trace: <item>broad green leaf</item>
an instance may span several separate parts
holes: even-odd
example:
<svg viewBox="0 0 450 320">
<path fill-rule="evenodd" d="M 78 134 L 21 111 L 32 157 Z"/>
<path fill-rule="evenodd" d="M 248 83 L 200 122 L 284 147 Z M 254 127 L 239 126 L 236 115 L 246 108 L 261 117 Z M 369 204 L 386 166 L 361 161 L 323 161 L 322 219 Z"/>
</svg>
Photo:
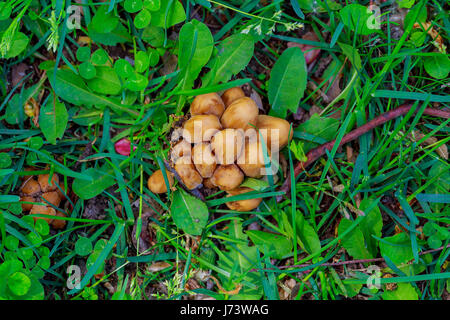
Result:
<svg viewBox="0 0 450 320">
<path fill-rule="evenodd" d="M 93 42 L 103 44 L 103 45 L 114 46 L 120 43 L 131 42 L 132 40 L 131 36 L 128 31 L 123 25 L 123 24 L 119 22 L 114 30 L 110 32 L 106 33 L 100 33 L 95 31 L 92 27 L 88 26 L 88 34 L 90 38 L 91 38 Z"/>
<path fill-rule="evenodd" d="M 75 251 L 78 255 L 82 256 L 86 256 L 92 252 L 93 248 L 92 242 L 89 238 L 85 237 L 81 237 L 76 241 L 75 246 Z"/>
<path fill-rule="evenodd" d="M 10 167 L 12 163 L 12 160 L 9 154 L 4 152 L 0 152 L 0 169 L 4 169 Z M 1 177 L 1 173 L 0 175 Z"/>
<path fill-rule="evenodd" d="M 204 24 L 196 20 L 192 20 L 190 23 L 184 24 L 180 31 L 179 40 L 179 52 L 178 61 L 181 72 L 179 76 L 181 84 L 180 90 L 192 89 L 195 81 L 202 69 L 210 59 L 214 46 L 214 41 L 211 33 L 208 27 Z M 182 95 L 178 99 L 178 112 L 184 106 L 186 97 Z"/>
<path fill-rule="evenodd" d="M 115 29 L 119 22 L 119 18 L 115 15 L 114 10 L 108 13 L 108 6 L 99 6 L 96 13 L 95 13 L 89 26 L 91 28 L 98 33 L 108 33 Z"/>
<path fill-rule="evenodd" d="M 17 56 L 24 51 L 28 44 L 30 40 L 25 34 L 19 31 L 16 31 L 12 39 L 13 40 L 6 40 L 10 42 L 10 46 L 9 50 L 1 57 L 7 59 L 12 58 Z M 3 41 L 1 40 L 5 34 L 3 31 L 1 34 L 0 32 L 0 41 Z"/>
<path fill-rule="evenodd" d="M 109 67 L 110 63 L 108 53 L 104 50 L 100 48 L 100 49 L 95 50 L 92 54 L 91 59 L 92 64 L 96 65 L 97 66 L 101 66 L 108 65 Z"/>
<path fill-rule="evenodd" d="M 119 59 L 115 62 L 114 67 L 114 69 L 119 76 L 125 78 L 126 78 L 132 75 L 134 71 L 132 66 L 127 60 L 123 59 Z"/>
<path fill-rule="evenodd" d="M 9 276 L 7 280 L 9 289 L 13 292 L 12 293 L 18 296 L 22 296 L 26 294 L 29 290 L 31 286 L 31 281 L 29 277 L 22 272 L 16 272 Z"/>
<path fill-rule="evenodd" d="M 378 241 L 371 236 L 381 237 L 381 232 L 383 225 L 382 217 L 381 212 L 378 206 L 375 206 L 369 213 L 365 209 L 369 207 L 374 200 L 369 199 L 365 199 L 361 201 L 359 209 L 363 211 L 366 215 L 364 219 L 361 220 L 359 226 L 364 236 L 365 241 L 368 249 L 372 256 L 377 256 L 378 250 Z"/>
<path fill-rule="evenodd" d="M 76 56 L 77 60 L 81 62 L 85 62 L 89 61 L 91 55 L 91 51 L 89 47 L 79 47 L 76 52 Z"/>
<path fill-rule="evenodd" d="M 154 26 L 150 24 L 150 25 L 145 28 L 144 29 L 142 33 L 142 40 L 148 43 L 149 44 L 153 47 L 158 48 L 162 47 L 164 44 L 164 36 L 165 38 L 164 30 L 163 28 Z"/>
<path fill-rule="evenodd" d="M 116 95 L 120 93 L 122 89 L 120 81 L 116 73 L 113 68 L 104 66 L 100 66 L 96 68 L 97 70 L 97 76 L 94 78 L 86 81 L 89 88 L 98 93 L 108 95 Z"/>
<path fill-rule="evenodd" d="M 383 238 L 384 241 L 379 241 L 380 252 L 382 256 L 387 256 L 395 265 L 399 265 L 408 262 L 414 258 L 411 246 L 411 241 L 407 234 L 403 233 L 400 233 L 393 236 Z"/>
<path fill-rule="evenodd" d="M 250 272 L 251 269 L 257 267 L 258 255 L 256 246 L 248 247 L 248 237 L 243 233 L 242 226 L 242 221 L 234 220 L 228 224 L 229 237 L 235 241 L 226 246 L 227 251 L 222 251 L 217 262 L 218 267 L 230 273 L 230 276 L 226 276 L 220 273 L 219 277 L 222 281 L 223 285 L 226 290 L 231 290 L 235 289 L 237 284 L 241 284 L 242 287 L 238 294 L 230 296 L 230 300 L 236 300 L 247 299 L 256 300 L 260 299 L 263 293 L 263 288 L 260 276 L 257 272 Z"/>
<path fill-rule="evenodd" d="M 141 0 L 125 0 L 123 4 L 125 10 L 130 13 L 135 13 L 139 11 L 143 8 L 143 1 Z"/>
<path fill-rule="evenodd" d="M 205 203 L 198 199 L 188 194 L 182 190 L 178 190 L 174 192 L 171 210 L 172 217 L 176 225 L 185 232 L 192 235 L 200 235 L 207 223 L 209 214 L 208 209 Z"/>
<path fill-rule="evenodd" d="M 179 51 L 178 62 L 183 74 L 183 90 L 192 88 L 195 80 L 203 67 L 209 60 L 213 51 L 214 41 L 211 33 L 208 27 L 203 23 L 193 19 L 191 22 L 184 24 L 180 31 L 179 38 Z"/>
<path fill-rule="evenodd" d="M 340 10 L 339 14 L 343 23 L 352 31 L 362 35 L 368 35 L 377 31 L 373 26 L 373 22 L 372 22 L 375 18 L 373 13 L 366 7 L 362 5 L 354 3 L 345 6 Z"/>
<path fill-rule="evenodd" d="M 312 141 L 303 140 L 303 151 L 306 153 L 313 148 L 325 142 L 333 140 L 335 136 L 339 129 L 340 121 L 334 118 L 322 117 L 317 114 L 313 114 L 310 119 L 299 125 L 294 131 L 294 136 L 299 135 L 304 135 L 304 132 L 312 136 L 307 138 Z"/>
<path fill-rule="evenodd" d="M 258 248 L 262 252 L 276 259 L 281 259 L 285 256 L 292 252 L 292 242 L 284 236 L 280 234 L 269 233 L 267 232 L 255 230 L 250 230 L 246 232 L 246 233 L 252 241 Z"/>
<path fill-rule="evenodd" d="M 147 52 L 143 51 L 138 51 L 135 56 L 135 70 L 138 72 L 143 72 L 147 70 L 150 62 L 149 59 Z"/>
<path fill-rule="evenodd" d="M 126 106 L 104 96 L 92 93 L 81 77 L 77 75 L 70 70 L 64 69 L 60 69 L 56 71 L 56 76 L 55 78 L 52 71 L 48 73 L 49 80 L 57 96 L 68 102 L 78 106 L 83 105 L 90 106 L 94 105 L 98 107 L 101 106 L 109 106 L 119 111 L 123 111 L 127 112 Z"/>
<path fill-rule="evenodd" d="M 41 129 L 47 141 L 53 144 L 56 144 L 56 140 L 62 137 L 65 131 L 68 120 L 68 113 L 64 104 L 65 103 L 60 102 L 59 99 L 51 94 L 46 103 L 40 110 L 39 123 Z"/>
<path fill-rule="evenodd" d="M 146 26 L 150 24 L 151 18 L 152 17 L 150 11 L 146 9 L 142 9 L 135 17 L 134 20 L 134 24 L 137 29 L 142 29 L 146 27 Z"/>
<path fill-rule="evenodd" d="M 84 200 L 90 199 L 102 193 L 106 189 L 110 187 L 116 183 L 114 177 L 107 171 L 106 167 L 99 168 L 101 169 L 89 168 L 82 173 L 92 178 L 92 181 L 84 180 L 86 179 L 76 178 L 72 185 L 72 189 L 74 193 Z"/>
<path fill-rule="evenodd" d="M 95 66 L 90 63 L 91 62 L 86 61 L 86 62 L 81 63 L 78 67 L 79 74 L 85 79 L 90 80 L 88 79 L 93 79 L 96 75 L 97 74 Z"/>
<path fill-rule="evenodd" d="M 272 68 L 268 86 L 268 96 L 271 107 L 269 114 L 282 118 L 285 118 L 287 114 L 287 110 L 291 110 L 294 114 L 297 110 L 300 100 L 303 96 L 306 88 L 307 78 L 307 73 L 306 64 L 303 53 L 299 47 L 293 47 L 285 50 Z"/>
<path fill-rule="evenodd" d="M 358 225 L 348 234 L 344 237 L 341 241 L 342 246 L 346 249 L 349 255 L 355 259 L 369 259 L 373 257 L 366 248 L 363 234 Z M 348 219 L 344 218 L 340 222 L 338 228 L 338 235 L 343 234 L 354 222 Z"/>
<path fill-rule="evenodd" d="M 241 185 L 241 187 L 247 187 L 252 189 L 258 191 L 264 190 L 265 188 L 269 187 L 269 183 L 266 181 L 262 179 L 258 179 L 247 177 Z"/>
<path fill-rule="evenodd" d="M 409 283 L 398 283 L 396 289 L 392 291 L 385 290 L 382 295 L 383 300 L 418 300 L 418 295 L 414 287 Z"/>
<path fill-rule="evenodd" d="M 428 74 L 434 78 L 439 79 L 443 79 L 447 78 L 450 71 L 450 60 L 447 55 L 440 53 L 442 54 L 437 54 L 430 56 L 423 57 L 424 65 L 425 69 Z"/>
<path fill-rule="evenodd" d="M 205 82 L 209 85 L 213 85 L 222 82 L 224 83 L 229 81 L 233 75 L 235 75 L 244 69 L 248 64 L 253 56 L 254 48 L 254 42 L 252 36 L 245 34 L 235 34 L 222 41 L 218 48 L 218 54 L 210 61 L 211 70 L 205 77 Z"/>
<path fill-rule="evenodd" d="M 338 42 L 338 44 L 341 48 L 346 56 L 354 67 L 359 70 L 362 68 L 362 63 L 361 58 L 357 49 L 350 45 L 340 42 Z"/>
<path fill-rule="evenodd" d="M 174 25 L 182 22 L 186 20 L 186 14 L 183 6 L 180 1 L 176 0 L 161 0 L 161 5 L 159 10 L 152 12 L 152 18 L 151 25 L 164 28 L 168 28 Z"/>
<path fill-rule="evenodd" d="M 308 221 L 304 217 L 300 211 L 296 211 L 296 219 L 297 235 L 300 240 L 300 245 L 304 250 L 310 254 L 313 254 L 317 252 L 321 249 L 320 239 L 317 233 Z"/>
</svg>

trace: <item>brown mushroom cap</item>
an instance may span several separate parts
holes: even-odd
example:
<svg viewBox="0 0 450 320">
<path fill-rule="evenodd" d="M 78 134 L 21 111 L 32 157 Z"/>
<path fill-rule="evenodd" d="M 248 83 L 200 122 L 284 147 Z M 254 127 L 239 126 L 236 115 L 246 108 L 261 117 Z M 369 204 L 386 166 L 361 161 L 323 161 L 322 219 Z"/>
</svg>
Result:
<svg viewBox="0 0 450 320">
<path fill-rule="evenodd" d="M 211 182 L 222 190 L 231 190 L 236 188 L 242 183 L 244 179 L 244 175 L 241 171 L 238 166 L 234 164 L 228 165 L 221 165 L 217 167 L 212 177 L 211 178 Z"/>
<path fill-rule="evenodd" d="M 190 108 L 191 115 L 214 115 L 220 118 L 225 110 L 225 106 L 220 96 L 216 93 L 207 93 L 209 94 L 198 95 L 193 101 Z"/>
<path fill-rule="evenodd" d="M 194 146 L 192 150 L 192 159 L 195 166 L 197 170 L 203 178 L 207 178 L 211 177 L 215 169 L 217 164 L 216 159 L 212 151 L 210 143 L 199 143 Z"/>
<path fill-rule="evenodd" d="M 253 198 L 255 199 L 251 199 L 235 201 L 227 202 L 226 204 L 229 209 L 237 211 L 251 211 L 258 207 L 262 200 L 262 198 Z M 227 197 L 238 195 L 249 192 L 254 191 L 253 189 L 245 187 L 241 187 L 228 191 L 228 195 Z"/>
<path fill-rule="evenodd" d="M 55 216 L 56 214 L 56 212 L 54 208 L 45 206 L 44 205 L 40 205 L 34 204 L 36 205 L 33 205 L 30 211 L 30 215 L 41 214 L 43 214 L 51 216 Z M 53 220 L 53 218 L 51 217 L 33 217 L 35 221 L 39 219 L 44 219 L 47 223 L 51 223 Z"/>
<path fill-rule="evenodd" d="M 197 171 L 192 163 L 185 163 L 181 157 L 175 164 L 175 169 L 178 174 L 182 180 L 183 182 L 189 190 L 195 189 L 197 187 L 202 183 L 203 179 L 199 173 Z"/>
<path fill-rule="evenodd" d="M 187 120 L 184 124 L 184 130 L 183 135 L 185 140 L 190 143 L 196 143 L 204 141 L 210 141 L 211 137 L 218 131 L 223 128 L 221 124 L 218 117 L 214 115 L 196 115 Z"/>
<path fill-rule="evenodd" d="M 54 191 L 50 191 L 52 192 L 47 192 L 42 194 L 42 198 L 43 198 L 56 207 L 59 207 L 61 200 L 61 198 L 58 192 Z M 41 202 L 45 203 L 44 201 Z"/>
<path fill-rule="evenodd" d="M 247 129 L 252 127 L 252 125 L 256 125 L 257 117 L 259 112 L 258 108 L 256 104 L 252 99 L 247 97 L 243 97 L 236 100 L 229 105 L 226 109 L 221 118 L 221 122 L 224 128 Z"/>
<path fill-rule="evenodd" d="M 227 107 L 237 99 L 245 97 L 245 94 L 243 90 L 239 87 L 234 87 L 227 90 L 222 94 L 221 98 L 225 105 L 225 107 Z"/>
<path fill-rule="evenodd" d="M 292 139 L 293 135 L 293 131 L 292 129 L 289 136 L 290 123 L 283 119 L 266 115 L 258 115 L 256 125 L 264 139 L 267 147 L 273 151 L 281 150 L 285 146 L 289 143 L 287 142 Z M 275 139 L 278 137 L 277 141 Z M 278 148 L 276 147 L 278 144 Z"/>
<path fill-rule="evenodd" d="M 54 191 L 58 189 L 56 185 L 58 184 L 59 186 L 59 177 L 57 174 L 53 174 L 51 180 L 49 184 L 49 175 L 47 174 L 42 174 L 38 176 L 38 182 L 41 188 L 42 192 Z"/>
<path fill-rule="evenodd" d="M 51 226 L 55 229 L 63 229 L 66 225 L 67 221 L 66 220 L 54 219 L 53 220 L 51 223 Z M 56 216 L 59 217 L 65 217 L 67 216 L 63 213 L 59 211 L 57 213 L 56 211 Z"/>
<path fill-rule="evenodd" d="M 33 195 L 37 193 L 41 192 L 41 188 L 39 184 L 36 180 L 32 178 L 25 182 L 26 183 L 22 186 L 21 191 L 26 195 Z"/>
<path fill-rule="evenodd" d="M 171 157 L 171 160 L 174 164 L 180 158 L 185 158 L 186 160 L 191 158 L 191 143 L 190 143 L 185 140 L 181 140 L 174 146 L 172 148 L 170 153 Z"/>
<path fill-rule="evenodd" d="M 265 166 L 263 150 L 263 146 L 259 138 L 250 139 L 246 139 L 244 148 L 237 160 L 238 165 L 245 175 L 254 178 L 259 178 L 264 175 L 265 170 Z M 269 158 L 271 153 L 267 150 Z"/>
<path fill-rule="evenodd" d="M 226 129 L 218 132 L 212 137 L 211 142 L 211 148 L 215 155 L 218 164 L 230 164 L 234 163 L 237 158 L 241 153 L 243 148 L 244 142 L 244 134 L 242 130 L 230 129 Z"/>
<path fill-rule="evenodd" d="M 148 187 L 152 193 L 163 193 L 167 192 L 167 188 L 162 171 L 163 170 L 156 170 L 148 179 Z M 172 188 L 174 181 L 171 173 L 166 170 L 166 173 L 170 188 L 171 186 Z"/>
<path fill-rule="evenodd" d="M 36 202 L 36 199 L 34 197 L 28 196 L 24 196 L 19 200 L 21 201 L 22 211 L 24 211 L 25 212 L 30 210 L 33 206 L 33 204 L 23 203 L 24 202 Z"/>
</svg>

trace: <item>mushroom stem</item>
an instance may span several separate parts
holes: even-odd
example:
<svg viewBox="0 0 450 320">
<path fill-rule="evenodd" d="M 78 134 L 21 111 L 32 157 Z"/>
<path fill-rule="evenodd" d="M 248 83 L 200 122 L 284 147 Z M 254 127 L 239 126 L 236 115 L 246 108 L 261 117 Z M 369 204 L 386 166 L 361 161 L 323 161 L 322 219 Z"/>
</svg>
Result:
<svg viewBox="0 0 450 320">
<path fill-rule="evenodd" d="M 367 123 L 346 134 L 338 145 L 341 146 L 356 139 L 362 135 L 379 126 L 400 116 L 407 114 L 413 106 L 412 104 L 404 104 L 390 111 L 384 113 L 373 119 Z M 311 164 L 326 153 L 326 150 L 331 151 L 337 140 L 332 140 L 309 151 L 306 156 L 308 161 L 303 162 L 301 161 L 297 163 L 294 169 L 294 176 L 297 177 L 302 172 Z M 450 112 L 431 108 L 426 108 L 422 114 L 443 118 L 446 119 L 450 119 Z M 291 186 L 290 176 L 287 177 L 280 190 L 285 192 L 285 196 L 288 196 Z M 277 196 L 277 202 L 283 201 L 283 196 Z"/>
</svg>

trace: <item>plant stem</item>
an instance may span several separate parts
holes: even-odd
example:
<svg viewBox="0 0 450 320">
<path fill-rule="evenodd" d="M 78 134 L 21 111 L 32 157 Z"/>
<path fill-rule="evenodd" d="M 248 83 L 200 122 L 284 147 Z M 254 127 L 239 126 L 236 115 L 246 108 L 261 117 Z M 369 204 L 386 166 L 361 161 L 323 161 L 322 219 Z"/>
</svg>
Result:
<svg viewBox="0 0 450 320">
<path fill-rule="evenodd" d="M 390 111 L 384 113 L 373 119 L 367 123 L 346 134 L 338 145 L 341 146 L 356 139 L 362 135 L 385 123 L 398 117 L 407 114 L 413 106 L 412 104 L 404 104 Z M 337 140 L 333 140 L 317 147 L 309 151 L 306 156 L 308 161 L 301 161 L 297 163 L 294 169 L 294 176 L 296 177 L 315 161 L 325 154 L 326 150 L 331 151 Z M 446 119 L 450 119 L 450 112 L 442 110 L 430 108 L 426 108 L 423 113 L 423 114 Z M 285 195 L 288 195 L 291 187 L 290 177 L 288 176 L 281 188 L 281 191 L 285 191 Z M 283 200 L 283 196 L 278 196 L 277 201 L 279 202 Z"/>
</svg>

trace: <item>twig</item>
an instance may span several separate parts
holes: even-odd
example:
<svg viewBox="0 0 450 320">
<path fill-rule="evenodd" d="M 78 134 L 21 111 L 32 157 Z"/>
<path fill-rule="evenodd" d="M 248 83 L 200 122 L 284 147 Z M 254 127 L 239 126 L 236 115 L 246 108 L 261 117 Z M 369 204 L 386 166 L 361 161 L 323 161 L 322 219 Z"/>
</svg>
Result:
<svg viewBox="0 0 450 320">
<path fill-rule="evenodd" d="M 412 104 L 404 104 L 395 109 L 384 113 L 365 124 L 346 134 L 338 145 L 341 146 L 356 139 L 362 135 L 385 123 L 398 117 L 407 114 L 413 106 Z M 331 151 L 337 140 L 333 140 L 309 151 L 306 156 L 308 161 L 303 162 L 301 161 L 296 164 L 294 171 L 295 178 L 296 177 L 315 161 L 326 153 L 326 150 Z M 431 108 L 426 108 L 422 114 L 443 118 L 446 119 L 450 119 L 450 112 Z M 290 177 L 288 176 L 281 188 L 281 191 L 284 191 L 286 197 L 288 195 L 291 187 Z M 283 196 L 278 196 L 277 201 L 279 202 L 283 200 Z"/>
<path fill-rule="evenodd" d="M 324 263 L 319 266 L 339 266 L 353 264 L 366 263 L 383 262 L 386 260 L 383 258 L 375 258 L 371 259 L 364 259 L 354 260 L 344 261 L 329 263 Z M 299 264 L 301 265 L 280 266 L 276 268 L 254 269 L 250 270 L 250 272 L 279 269 L 282 270 L 292 268 L 302 268 L 312 265 L 310 264 Z M 443 250 L 443 249 L 450 248 L 450 244 L 446 245 L 448 246 L 432 249 L 419 253 L 419 256 Z M 305 270 L 305 272 L 307 271 L 309 270 Z"/>
</svg>

